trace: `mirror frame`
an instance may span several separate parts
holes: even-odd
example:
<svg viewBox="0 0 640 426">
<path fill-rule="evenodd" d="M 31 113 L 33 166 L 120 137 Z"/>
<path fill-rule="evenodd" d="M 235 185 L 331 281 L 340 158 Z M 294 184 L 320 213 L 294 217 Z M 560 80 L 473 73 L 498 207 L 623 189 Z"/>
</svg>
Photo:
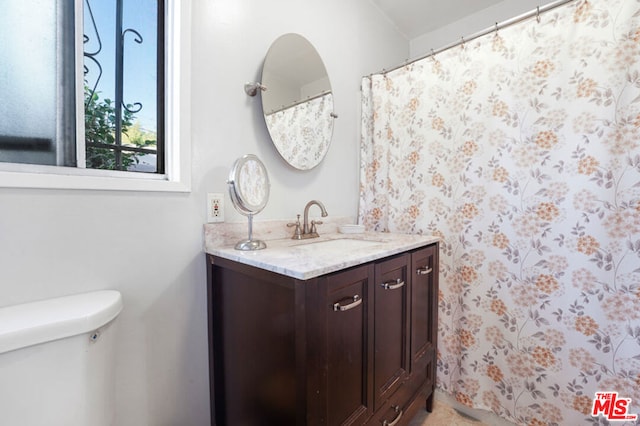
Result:
<svg viewBox="0 0 640 426">
<path fill-rule="evenodd" d="M 263 210 L 268 201 L 270 190 L 270 181 L 265 167 L 261 160 L 256 156 L 251 153 L 237 159 L 232 166 L 227 183 L 229 186 L 229 192 L 234 205 L 239 212 L 245 215 L 251 215 L 256 214 Z M 259 178 L 263 179 L 261 191 L 263 192 L 262 199 L 257 203 L 246 195 L 249 188 L 243 188 L 244 178 L 243 173 L 245 168 L 250 162 L 254 162 L 259 172 Z"/>
</svg>

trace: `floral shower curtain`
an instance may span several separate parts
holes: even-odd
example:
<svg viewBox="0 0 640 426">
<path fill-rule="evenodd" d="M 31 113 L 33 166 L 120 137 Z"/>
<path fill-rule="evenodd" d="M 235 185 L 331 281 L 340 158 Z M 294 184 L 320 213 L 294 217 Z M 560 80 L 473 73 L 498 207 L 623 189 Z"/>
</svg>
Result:
<svg viewBox="0 0 640 426">
<path fill-rule="evenodd" d="M 617 391 L 619 398 L 632 398 L 628 413 L 640 413 L 640 0 L 585 0 L 570 3 L 526 21 L 385 74 L 363 78 L 360 221 L 370 230 L 430 234 L 441 236 L 438 362 L 437 386 L 467 406 L 486 409 L 520 425 L 608 423 L 591 415 L 595 392 Z"/>
</svg>

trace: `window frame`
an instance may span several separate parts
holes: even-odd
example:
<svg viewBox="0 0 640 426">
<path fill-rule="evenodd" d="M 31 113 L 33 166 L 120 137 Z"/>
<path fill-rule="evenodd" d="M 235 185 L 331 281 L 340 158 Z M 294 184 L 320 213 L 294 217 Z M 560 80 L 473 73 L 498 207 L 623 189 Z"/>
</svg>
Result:
<svg viewBox="0 0 640 426">
<path fill-rule="evenodd" d="M 76 189 L 144 191 L 191 192 L 190 131 L 187 120 L 189 116 L 189 81 L 182 76 L 188 76 L 190 71 L 190 36 L 191 0 L 165 0 L 165 61 L 164 66 L 165 86 L 164 90 L 165 174 L 158 174 L 92 169 L 81 167 L 71 167 L 14 163 L 0 163 L 0 187 L 19 188 Z M 75 0 L 76 33 L 75 38 L 75 74 L 77 87 L 83 88 L 83 16 L 82 12 L 83 0 Z M 76 99 L 75 114 L 77 139 L 84 138 L 84 91 L 76 88 Z M 77 143 L 81 148 L 78 152 L 84 151 L 84 143 Z"/>
</svg>

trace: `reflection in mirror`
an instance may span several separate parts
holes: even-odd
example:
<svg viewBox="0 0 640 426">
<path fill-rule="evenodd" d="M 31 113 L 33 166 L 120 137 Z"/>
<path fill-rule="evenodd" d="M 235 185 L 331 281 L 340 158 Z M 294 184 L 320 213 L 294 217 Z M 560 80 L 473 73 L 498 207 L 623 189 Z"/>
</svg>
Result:
<svg viewBox="0 0 640 426">
<path fill-rule="evenodd" d="M 266 244 L 260 240 L 254 240 L 252 237 L 252 230 L 253 216 L 263 210 L 267 203 L 269 196 L 270 184 L 267 172 L 263 163 L 254 155 L 248 154 L 236 160 L 233 165 L 228 178 L 229 191 L 234 207 L 242 214 L 248 216 L 248 239 L 238 242 L 235 247 L 238 250 L 257 250 L 266 248 Z"/>
<path fill-rule="evenodd" d="M 267 53 L 264 63 L 261 83 L 268 89 L 262 93 L 262 104 L 266 124 L 274 145 L 285 161 L 295 168 L 302 170 L 308 170 L 318 165 L 327 153 L 332 135 L 335 116 L 333 112 L 334 104 L 329 77 L 321 58 L 311 43 L 300 35 L 291 33 L 282 36 L 275 40 Z"/>
</svg>

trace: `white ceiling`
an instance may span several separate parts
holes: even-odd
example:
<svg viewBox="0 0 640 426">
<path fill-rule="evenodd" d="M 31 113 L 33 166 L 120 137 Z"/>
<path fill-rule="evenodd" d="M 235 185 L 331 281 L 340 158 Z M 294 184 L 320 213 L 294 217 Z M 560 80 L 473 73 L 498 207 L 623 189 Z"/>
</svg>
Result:
<svg viewBox="0 0 640 426">
<path fill-rule="evenodd" d="M 409 39 L 411 39 L 444 26 L 481 10 L 503 1 L 504 0 L 371 0 L 397 27 L 400 32 Z"/>
</svg>

